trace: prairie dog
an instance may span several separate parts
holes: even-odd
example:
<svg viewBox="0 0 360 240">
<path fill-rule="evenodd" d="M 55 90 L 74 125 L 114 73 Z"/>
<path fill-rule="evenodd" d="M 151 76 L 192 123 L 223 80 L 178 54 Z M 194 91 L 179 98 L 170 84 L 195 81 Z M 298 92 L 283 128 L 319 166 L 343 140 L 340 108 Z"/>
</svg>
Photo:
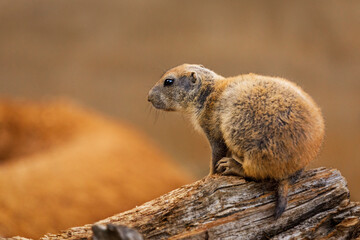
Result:
<svg viewBox="0 0 360 240">
<path fill-rule="evenodd" d="M 277 197 L 277 202 L 275 210 L 275 218 L 279 218 L 286 209 L 288 186 L 301 172 L 308 163 L 316 157 L 323 141 L 324 133 L 324 122 L 320 109 L 308 94 L 295 84 L 282 78 L 262 76 L 250 73 L 233 77 L 225 78 L 206 68 L 201 65 L 189 64 L 183 64 L 167 71 L 149 92 L 148 99 L 155 108 L 167 111 L 181 111 L 186 113 L 190 118 L 196 129 L 204 132 L 208 139 L 212 150 L 212 158 L 210 168 L 210 174 L 235 175 L 260 180 L 271 179 L 278 182 Z"/>
</svg>

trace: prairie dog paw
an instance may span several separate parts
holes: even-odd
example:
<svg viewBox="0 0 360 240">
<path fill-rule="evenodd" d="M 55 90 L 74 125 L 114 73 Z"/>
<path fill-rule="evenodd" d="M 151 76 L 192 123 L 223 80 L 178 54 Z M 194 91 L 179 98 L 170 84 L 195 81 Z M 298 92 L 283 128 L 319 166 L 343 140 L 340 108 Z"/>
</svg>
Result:
<svg viewBox="0 0 360 240">
<path fill-rule="evenodd" d="M 244 177 L 244 171 L 242 167 L 242 164 L 236 161 L 235 159 L 227 157 L 225 157 L 218 161 L 218 162 L 215 167 L 215 172 L 222 175 L 230 175 Z"/>
</svg>

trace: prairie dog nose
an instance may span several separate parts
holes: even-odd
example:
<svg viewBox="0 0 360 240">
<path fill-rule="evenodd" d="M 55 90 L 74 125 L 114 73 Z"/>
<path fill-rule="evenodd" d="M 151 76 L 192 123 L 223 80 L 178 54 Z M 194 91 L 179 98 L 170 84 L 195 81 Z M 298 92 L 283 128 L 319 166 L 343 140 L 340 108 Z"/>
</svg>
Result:
<svg viewBox="0 0 360 240">
<path fill-rule="evenodd" d="M 148 94 L 148 102 L 152 102 L 154 97 L 154 95 L 152 89 L 151 89 Z"/>
</svg>

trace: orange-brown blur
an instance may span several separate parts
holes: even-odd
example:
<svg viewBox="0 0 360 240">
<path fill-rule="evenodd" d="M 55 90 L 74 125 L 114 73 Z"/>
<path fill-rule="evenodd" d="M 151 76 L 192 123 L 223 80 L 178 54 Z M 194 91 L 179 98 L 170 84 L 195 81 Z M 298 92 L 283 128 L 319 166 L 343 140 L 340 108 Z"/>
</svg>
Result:
<svg viewBox="0 0 360 240">
<path fill-rule="evenodd" d="M 166 70 L 183 63 L 201 64 L 225 77 L 252 72 L 264 75 L 283 77 L 300 85 L 321 107 L 325 118 L 326 134 L 323 149 L 319 157 L 311 167 L 322 166 L 338 168 L 347 179 L 353 200 L 360 200 L 360 29 L 360 1 L 355 0 L 345 1 L 269 1 L 265 0 L 255 1 L 174 1 L 160 0 L 152 1 L 80 0 L 76 1 L 14 0 L 2 0 L 0 4 L 0 92 L 2 96 L 35 99 L 44 99 L 54 96 L 66 96 L 107 115 L 130 122 L 157 142 L 159 146 L 187 170 L 200 178 L 209 172 L 210 150 L 205 138 L 194 131 L 188 120 L 179 114 L 155 111 L 147 100 L 147 92 Z"/>
<path fill-rule="evenodd" d="M 62 229 L 94 222 L 134 207 L 161 195 L 184 184 L 191 182 L 191 178 L 180 168 L 174 164 L 147 138 L 125 123 L 117 123 L 70 103 L 62 101 L 49 101 L 43 103 L 1 100 L 0 105 L 0 212 L 0 236 L 8 237 L 17 235 L 36 238 L 48 232 L 55 233 Z"/>
</svg>

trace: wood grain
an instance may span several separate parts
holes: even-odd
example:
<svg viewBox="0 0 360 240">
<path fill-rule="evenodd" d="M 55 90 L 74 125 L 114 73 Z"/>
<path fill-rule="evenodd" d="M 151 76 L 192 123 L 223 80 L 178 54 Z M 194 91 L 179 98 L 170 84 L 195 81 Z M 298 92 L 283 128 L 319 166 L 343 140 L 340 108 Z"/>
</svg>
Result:
<svg viewBox="0 0 360 240">
<path fill-rule="evenodd" d="M 98 222 L 95 224 L 120 224 L 135 228 L 147 239 L 294 239 L 349 239 L 359 237 L 360 233 L 360 204 L 349 202 L 349 194 L 346 181 L 336 169 L 317 168 L 304 172 L 301 178 L 289 189 L 288 206 L 282 217 L 275 221 L 273 216 L 275 203 L 274 190 L 275 184 L 270 182 L 261 183 L 250 181 L 235 177 L 211 176 L 177 189 L 131 210 L 121 213 Z M 49 234 L 41 239 L 90 239 L 92 235 L 91 224 L 80 227 L 75 227 L 58 234 Z"/>
</svg>

